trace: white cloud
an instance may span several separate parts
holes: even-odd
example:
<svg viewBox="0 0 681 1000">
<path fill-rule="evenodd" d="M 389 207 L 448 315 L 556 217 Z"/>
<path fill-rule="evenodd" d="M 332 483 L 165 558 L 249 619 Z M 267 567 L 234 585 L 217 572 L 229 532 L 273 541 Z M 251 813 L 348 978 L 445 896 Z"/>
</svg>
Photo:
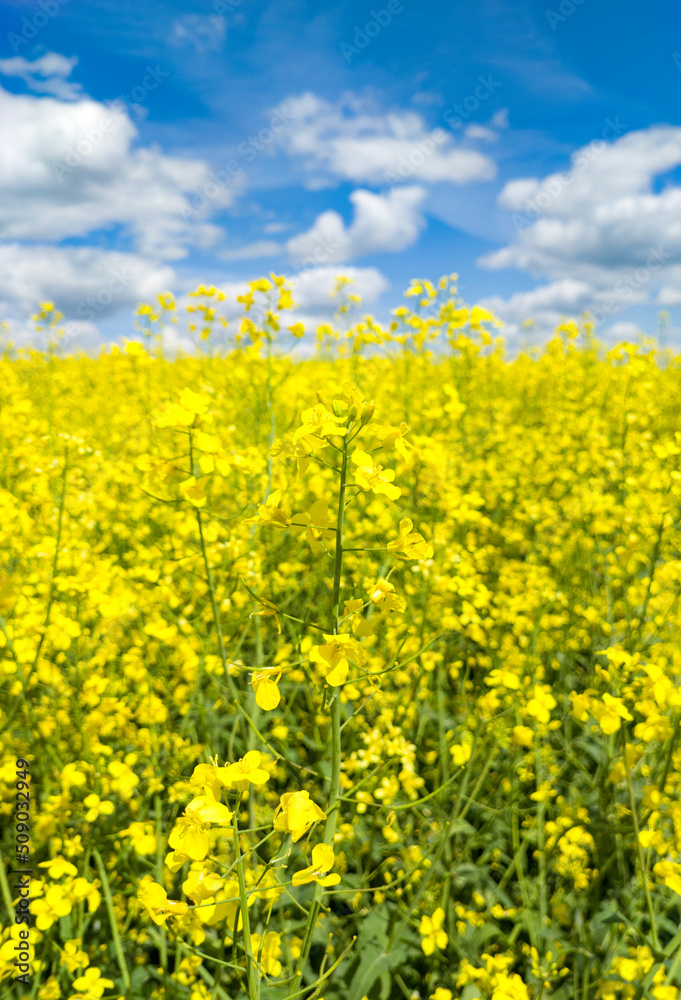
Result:
<svg viewBox="0 0 681 1000">
<path fill-rule="evenodd" d="M 651 276 L 640 275 L 637 281 L 636 272 L 630 272 L 628 282 L 626 276 L 618 278 L 610 287 L 598 287 L 593 283 L 568 278 L 560 279 L 525 292 L 518 292 L 506 299 L 500 296 L 490 296 L 481 301 L 482 305 L 493 310 L 507 325 L 505 333 L 512 340 L 518 335 L 524 322 L 531 319 L 542 336 L 549 336 L 558 324 L 568 319 L 578 319 L 588 313 L 599 323 L 599 329 L 610 322 L 610 318 L 629 306 L 644 303 L 649 300 L 648 282 Z M 619 321 L 608 329 L 615 329 L 628 321 Z"/>
<path fill-rule="evenodd" d="M 415 242 L 425 222 L 420 207 L 427 192 L 421 186 L 394 188 L 383 196 L 364 190 L 355 190 L 349 197 L 355 209 L 352 222 L 347 228 L 340 214 L 330 210 L 319 215 L 311 229 L 290 239 L 286 245 L 292 260 L 300 262 L 310 258 L 324 264 L 343 262 L 372 253 L 401 251 Z"/>
<path fill-rule="evenodd" d="M 661 306 L 665 307 L 674 306 L 681 304 L 681 265 L 666 267 L 664 277 L 665 282 L 659 290 L 657 298 L 657 303 Z"/>
<path fill-rule="evenodd" d="M 113 252 L 91 247 L 58 247 L 41 245 L 25 246 L 16 243 L 0 245 L 0 309 L 3 316 L 21 321 L 36 309 L 40 301 L 51 300 L 64 315 L 67 323 L 73 324 L 67 332 L 82 338 L 84 333 L 92 333 L 97 322 L 121 310 L 131 310 L 138 302 L 151 300 L 160 292 L 172 286 L 175 280 L 174 270 L 167 265 L 156 263 L 138 255 Z"/>
<path fill-rule="evenodd" d="M 497 199 L 500 206 L 510 212 L 518 234 L 512 243 L 477 260 L 480 265 L 491 269 L 514 268 L 550 282 L 528 293 L 517 294 L 506 300 L 494 300 L 501 316 L 516 324 L 522 310 L 536 310 L 545 323 L 589 309 L 603 321 L 627 306 L 652 301 L 657 291 L 657 303 L 671 306 L 681 301 L 677 293 L 681 271 L 681 187 L 673 183 L 656 184 L 656 180 L 681 164 L 681 127 L 655 126 L 626 134 L 609 143 L 598 139 L 573 153 L 570 169 L 540 178 L 519 178 L 507 183 Z"/>
<path fill-rule="evenodd" d="M 164 155 L 157 147 L 132 148 L 138 131 L 124 109 L 114 110 L 88 97 L 68 104 L 49 97 L 41 98 L 12 94 L 0 89 L 0 116 L 3 121 L 4 141 L 0 146 L 0 172 L 4 178 L 0 198 L 0 226 L 7 240 L 60 241 L 119 225 L 132 238 L 136 249 L 151 256 L 171 260 L 185 257 L 188 245 L 210 246 L 223 235 L 219 228 L 195 217 L 191 204 L 208 184 L 215 190 L 210 211 L 233 202 L 236 186 L 219 186 L 212 183 L 210 166 L 201 160 Z"/>
<path fill-rule="evenodd" d="M 681 188 L 670 183 L 657 193 L 652 190 L 655 178 L 681 164 L 681 127 L 656 126 L 625 135 L 611 143 L 596 141 L 572 154 L 571 170 L 549 175 L 543 179 L 523 178 L 507 183 L 498 198 L 500 206 L 515 214 L 519 232 L 516 242 L 482 259 L 484 265 L 493 268 L 514 266 L 523 270 L 550 275 L 563 274 L 566 265 L 591 271 L 598 268 L 606 275 L 617 267 L 637 266 L 652 247 L 661 247 L 675 258 L 681 259 Z"/>
<path fill-rule="evenodd" d="M 678 287 L 672 288 L 668 286 L 663 286 L 659 292 L 657 301 L 660 306 L 675 306 L 681 304 L 681 288 Z"/>
<path fill-rule="evenodd" d="M 464 130 L 464 134 L 466 138 L 475 140 L 476 139 L 483 141 L 492 142 L 496 141 L 498 137 L 498 133 L 491 128 L 477 124 L 470 124 Z"/>
<path fill-rule="evenodd" d="M 634 322 L 628 321 L 619 321 L 606 328 L 603 332 L 604 337 L 609 341 L 618 343 L 625 342 L 636 342 L 638 338 L 643 332 L 640 325 Z"/>
<path fill-rule="evenodd" d="M 286 99 L 285 105 L 294 119 L 282 135 L 280 141 L 289 155 L 305 157 L 306 170 L 322 171 L 333 177 L 360 183 L 386 184 L 405 178 L 429 182 L 447 181 L 460 184 L 493 179 L 496 173 L 496 166 L 489 156 L 456 143 L 445 129 L 428 130 L 421 115 L 413 111 L 402 111 L 383 114 L 372 109 L 366 101 L 350 96 L 335 104 L 327 102 L 310 93 Z"/>
<path fill-rule="evenodd" d="M 495 112 L 490 121 L 490 126 L 500 129 L 505 129 L 509 127 L 509 113 L 508 108 L 503 108 Z"/>
<path fill-rule="evenodd" d="M 260 240 L 232 250 L 224 250 L 218 254 L 219 258 L 226 261 L 239 260 L 245 260 L 276 256 L 280 255 L 284 249 L 281 244 L 271 240 Z"/>
<path fill-rule="evenodd" d="M 562 320 L 568 317 L 576 317 L 583 313 L 590 300 L 590 284 L 569 279 L 564 279 L 524 292 L 518 292 L 505 299 L 501 296 L 491 296 L 482 300 L 480 304 L 490 309 L 506 323 L 504 334 L 510 342 L 519 336 L 526 321 L 531 320 L 541 336 L 548 336 Z"/>
<path fill-rule="evenodd" d="M 69 82 L 68 78 L 78 61 L 77 57 L 68 58 L 59 53 L 49 52 L 31 62 L 22 56 L 11 57 L 0 61 L 0 74 L 9 77 L 17 77 L 23 80 L 29 89 L 35 93 L 52 95 L 63 100 L 76 100 L 82 97 L 81 85 Z"/>
<path fill-rule="evenodd" d="M 173 356 L 179 353 L 184 354 L 196 354 L 197 348 L 196 338 L 191 336 L 188 332 L 179 330 L 177 324 L 167 324 L 162 327 L 163 350 L 165 355 Z M 184 300 L 177 304 L 182 307 L 187 305 L 189 300 Z M 141 338 L 133 334 L 129 339 L 135 339 L 139 341 Z"/>
<path fill-rule="evenodd" d="M 181 46 L 191 43 L 197 54 L 221 50 L 226 37 L 226 21 L 224 17 L 216 15 L 187 14 L 173 22 L 171 35 L 169 40 L 172 45 Z"/>
<path fill-rule="evenodd" d="M 359 268 L 345 265 L 342 269 L 330 266 L 322 266 L 291 274 L 290 279 L 293 290 L 293 297 L 301 309 L 312 315 L 330 316 L 337 307 L 337 303 L 330 295 L 340 274 L 353 280 L 349 290 L 362 298 L 362 307 L 372 306 L 389 285 L 386 279 L 376 268 Z"/>
<path fill-rule="evenodd" d="M 507 301 L 498 296 L 489 297 L 484 301 L 493 309 L 504 308 L 507 318 L 520 322 L 534 315 L 536 311 L 551 311 L 558 315 L 569 313 L 583 309 L 590 293 L 590 287 L 587 283 L 564 279 L 529 291 L 515 293 Z"/>
</svg>

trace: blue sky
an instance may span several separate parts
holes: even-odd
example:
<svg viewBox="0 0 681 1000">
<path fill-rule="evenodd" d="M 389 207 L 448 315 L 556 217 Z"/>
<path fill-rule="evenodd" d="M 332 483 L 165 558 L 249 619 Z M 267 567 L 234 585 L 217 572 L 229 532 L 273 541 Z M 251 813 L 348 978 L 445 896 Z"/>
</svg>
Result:
<svg viewBox="0 0 681 1000">
<path fill-rule="evenodd" d="M 462 297 L 492 306 L 505 321 L 509 342 L 545 338 L 556 323 L 590 309 L 608 339 L 656 332 L 660 309 L 669 312 L 671 339 L 681 330 L 681 13 L 671 4 L 576 0 L 418 4 L 413 0 L 339 2 L 330 7 L 304 0 L 217 0 L 137 4 L 73 0 L 4 0 L 0 56 L 0 98 L 6 140 L 0 153 L 0 304 L 21 338 L 30 336 L 25 321 L 39 299 L 52 298 L 67 318 L 74 343 L 85 345 L 130 336 L 134 304 L 168 288 L 180 296 L 202 281 L 215 283 L 233 299 L 244 282 L 273 270 L 292 276 L 302 314 L 311 324 L 328 318 L 327 294 L 337 273 L 352 274 L 367 310 L 384 319 L 412 278 L 458 272 Z"/>
</svg>

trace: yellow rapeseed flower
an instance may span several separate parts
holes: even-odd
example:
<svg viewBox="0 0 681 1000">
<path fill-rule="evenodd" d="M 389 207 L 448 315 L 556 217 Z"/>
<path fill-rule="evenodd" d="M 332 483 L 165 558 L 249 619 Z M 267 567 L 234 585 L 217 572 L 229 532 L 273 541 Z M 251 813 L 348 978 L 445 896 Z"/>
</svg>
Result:
<svg viewBox="0 0 681 1000">
<path fill-rule="evenodd" d="M 291 883 L 295 886 L 306 884 L 314 881 L 323 886 L 337 885 L 342 879 L 338 873 L 331 873 L 335 860 L 333 848 L 325 844 L 317 844 L 312 850 L 312 865 L 293 874 Z"/>
</svg>

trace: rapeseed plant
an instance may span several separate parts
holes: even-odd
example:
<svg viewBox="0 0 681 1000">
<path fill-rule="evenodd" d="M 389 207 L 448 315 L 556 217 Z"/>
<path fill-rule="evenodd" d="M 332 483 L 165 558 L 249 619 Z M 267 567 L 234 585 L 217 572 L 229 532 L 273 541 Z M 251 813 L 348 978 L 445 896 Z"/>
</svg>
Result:
<svg viewBox="0 0 681 1000">
<path fill-rule="evenodd" d="M 240 322 L 226 320 L 221 290 L 199 285 L 183 310 L 169 292 L 135 311 L 141 339 L 91 358 L 66 356 L 55 304 L 43 302 L 36 317 L 47 351 L 4 349 L 0 387 L 0 681 L 3 707 L 0 812 L 4 819 L 0 891 L 6 911 L 0 943 L 0 983 L 11 989 L 17 933 L 10 847 L 17 758 L 30 762 L 31 854 L 29 962 L 38 1000 L 111 997 L 384 1000 L 397 996 L 489 1000 L 676 1000 L 681 984 L 681 746 L 681 564 L 677 539 L 681 498 L 680 359 L 646 341 L 605 350 L 588 322 L 563 324 L 544 349 L 506 360 L 495 317 L 456 298 L 456 275 L 413 283 L 387 326 L 364 315 L 347 279 L 338 280 L 336 323 L 310 332 L 295 317 L 292 292 L 281 275 L 250 282 Z M 163 353 L 163 327 L 185 321 L 198 352 L 172 360 Z M 290 350 L 316 338 L 317 355 L 293 362 Z"/>
</svg>

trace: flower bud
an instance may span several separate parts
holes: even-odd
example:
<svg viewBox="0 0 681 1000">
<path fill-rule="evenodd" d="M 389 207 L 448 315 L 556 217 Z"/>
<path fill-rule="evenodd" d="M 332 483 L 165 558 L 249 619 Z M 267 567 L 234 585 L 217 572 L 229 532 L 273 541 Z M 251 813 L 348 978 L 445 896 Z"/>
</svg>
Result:
<svg viewBox="0 0 681 1000">
<path fill-rule="evenodd" d="M 343 415 L 343 405 L 341 401 L 335 398 L 332 402 L 332 409 L 335 416 L 340 417 Z"/>
<path fill-rule="evenodd" d="M 357 404 L 353 402 L 348 411 L 348 421 L 351 422 L 356 418 L 358 407 L 357 409 Z"/>
<path fill-rule="evenodd" d="M 363 426 L 367 424 L 372 418 L 374 412 L 375 404 L 372 399 L 369 403 L 364 404 L 361 415 L 361 425 Z"/>
</svg>

